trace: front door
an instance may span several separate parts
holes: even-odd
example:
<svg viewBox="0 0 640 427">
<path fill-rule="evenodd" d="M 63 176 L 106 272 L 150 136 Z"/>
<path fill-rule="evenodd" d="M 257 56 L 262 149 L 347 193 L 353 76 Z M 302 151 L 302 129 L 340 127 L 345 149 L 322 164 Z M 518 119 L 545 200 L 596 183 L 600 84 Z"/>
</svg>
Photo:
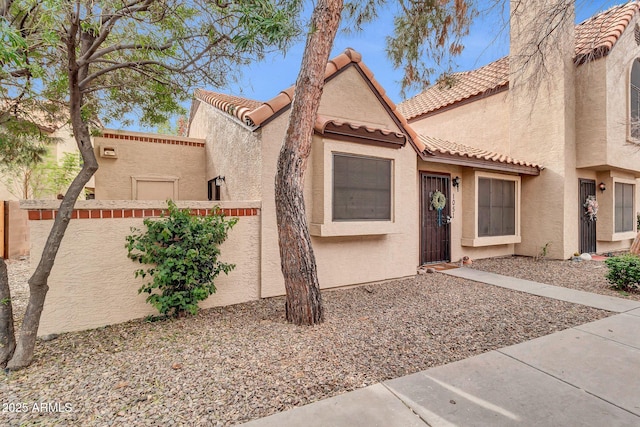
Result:
<svg viewBox="0 0 640 427">
<path fill-rule="evenodd" d="M 420 176 L 421 184 L 421 264 L 430 263 L 446 262 L 450 261 L 450 176 L 432 173 L 421 172 Z"/>
<path fill-rule="evenodd" d="M 589 196 L 596 197 L 596 183 L 594 180 L 584 179 L 579 179 L 579 249 L 580 253 L 596 253 L 596 221 L 586 214 L 587 209 L 585 205 Z"/>
</svg>

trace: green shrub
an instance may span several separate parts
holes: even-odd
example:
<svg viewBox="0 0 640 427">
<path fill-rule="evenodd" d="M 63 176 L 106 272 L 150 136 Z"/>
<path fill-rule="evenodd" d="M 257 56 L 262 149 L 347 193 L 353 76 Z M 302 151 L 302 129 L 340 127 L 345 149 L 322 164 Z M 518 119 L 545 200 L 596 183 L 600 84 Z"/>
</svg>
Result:
<svg viewBox="0 0 640 427">
<path fill-rule="evenodd" d="M 216 291 L 214 280 L 221 272 L 228 274 L 236 265 L 223 263 L 218 260 L 220 253 L 219 246 L 225 241 L 228 231 L 237 223 L 237 218 L 226 219 L 221 212 L 202 217 L 191 215 L 189 210 L 177 208 L 174 202 L 168 199 L 168 215 L 157 219 L 144 219 L 144 225 L 148 228 L 144 232 L 135 228 L 130 229 L 134 234 L 126 237 L 128 257 L 143 264 L 152 264 L 147 268 L 141 268 L 135 271 L 135 277 L 151 276 L 153 280 L 145 284 L 137 291 L 148 293 L 147 301 L 163 315 L 181 315 L 187 312 L 193 314 L 197 313 L 199 302 L 207 298 Z"/>
<path fill-rule="evenodd" d="M 625 255 L 609 258 L 604 261 L 609 269 L 609 271 L 606 276 L 607 280 L 611 283 L 614 289 L 629 291 L 638 290 L 640 283 L 640 257 L 633 254 L 625 254 Z"/>
</svg>

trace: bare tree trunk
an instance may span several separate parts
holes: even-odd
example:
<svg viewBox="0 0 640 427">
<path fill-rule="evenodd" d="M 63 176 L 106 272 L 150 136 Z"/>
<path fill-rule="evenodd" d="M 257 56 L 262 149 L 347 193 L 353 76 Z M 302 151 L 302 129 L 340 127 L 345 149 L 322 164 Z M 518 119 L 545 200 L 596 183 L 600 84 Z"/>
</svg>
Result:
<svg viewBox="0 0 640 427">
<path fill-rule="evenodd" d="M 69 38 L 66 42 L 69 58 L 68 70 L 70 97 L 69 105 L 72 128 L 77 145 L 83 160 L 83 167 L 70 185 L 60 205 L 53 225 L 45 244 L 41 258 L 35 271 L 29 280 L 30 295 L 20 334 L 15 351 L 6 368 L 10 370 L 16 370 L 27 366 L 32 362 L 38 329 L 46 295 L 49 288 L 47 282 L 62 240 L 71 218 L 76 201 L 87 183 L 99 167 L 93 150 L 88 125 L 82 118 L 81 110 L 83 103 L 83 97 L 81 93 L 79 83 L 89 69 L 78 67 L 76 60 L 76 40 L 75 35 L 78 28 L 78 22 L 74 21 L 69 30 Z"/>
<path fill-rule="evenodd" d="M 307 39 L 300 72 L 297 81 L 287 130 L 279 156 L 275 187 L 275 196 L 281 263 L 281 269 L 284 276 L 286 292 L 286 317 L 288 321 L 300 325 L 312 325 L 324 321 L 324 312 L 317 274 L 316 265 L 306 218 L 303 192 L 304 176 L 311 147 L 314 125 L 324 84 L 325 69 L 338 27 L 343 6 L 343 0 L 319 0 L 313 12 L 310 32 Z"/>
<path fill-rule="evenodd" d="M 639 231 L 632 245 L 631 244 L 630 253 L 632 253 L 638 255 L 640 255 L 640 231 Z"/>
<path fill-rule="evenodd" d="M 7 362 L 12 356 L 16 347 L 14 329 L 14 322 L 12 308 L 12 304 L 8 279 L 7 267 L 4 259 L 0 256 L 0 368 L 4 368 Z"/>
</svg>

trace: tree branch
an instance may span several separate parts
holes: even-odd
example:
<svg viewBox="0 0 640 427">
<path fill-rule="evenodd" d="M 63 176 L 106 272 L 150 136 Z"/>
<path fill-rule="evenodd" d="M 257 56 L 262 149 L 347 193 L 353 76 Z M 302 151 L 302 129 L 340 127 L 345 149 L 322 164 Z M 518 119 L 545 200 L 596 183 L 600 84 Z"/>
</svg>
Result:
<svg viewBox="0 0 640 427">
<path fill-rule="evenodd" d="M 159 46 L 151 47 L 140 44 L 119 44 L 111 46 L 107 48 L 102 49 L 94 53 L 91 57 L 86 60 L 86 62 L 90 63 L 95 61 L 100 58 L 112 52 L 127 50 L 144 49 L 150 51 L 163 51 L 168 49 L 172 47 L 174 40 L 170 40 L 170 41 L 163 45 Z"/>
<path fill-rule="evenodd" d="M 91 58 L 98 49 L 111 33 L 113 27 L 117 22 L 120 19 L 126 16 L 130 16 L 137 12 L 146 11 L 148 10 L 153 1 L 149 0 L 136 0 L 126 5 L 122 8 L 107 17 L 102 17 L 102 24 L 98 35 L 95 39 L 91 47 L 86 50 L 78 62 L 82 65 L 91 61 Z"/>
</svg>

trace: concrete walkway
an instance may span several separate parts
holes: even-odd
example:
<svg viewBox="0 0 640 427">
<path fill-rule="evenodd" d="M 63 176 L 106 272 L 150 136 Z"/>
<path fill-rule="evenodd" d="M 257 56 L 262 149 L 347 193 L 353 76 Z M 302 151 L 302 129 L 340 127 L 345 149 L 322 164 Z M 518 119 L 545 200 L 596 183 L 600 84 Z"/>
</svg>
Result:
<svg viewBox="0 0 640 427">
<path fill-rule="evenodd" d="M 250 422 L 244 426 L 260 427 L 317 426 L 355 427 L 384 426 L 388 427 L 437 426 L 640 426 L 640 302 L 605 296 L 513 278 L 466 268 L 442 271 L 442 273 L 542 296 L 603 309 L 619 313 L 613 316 L 536 339 L 400 378 L 387 381 L 335 397 Z"/>
</svg>

